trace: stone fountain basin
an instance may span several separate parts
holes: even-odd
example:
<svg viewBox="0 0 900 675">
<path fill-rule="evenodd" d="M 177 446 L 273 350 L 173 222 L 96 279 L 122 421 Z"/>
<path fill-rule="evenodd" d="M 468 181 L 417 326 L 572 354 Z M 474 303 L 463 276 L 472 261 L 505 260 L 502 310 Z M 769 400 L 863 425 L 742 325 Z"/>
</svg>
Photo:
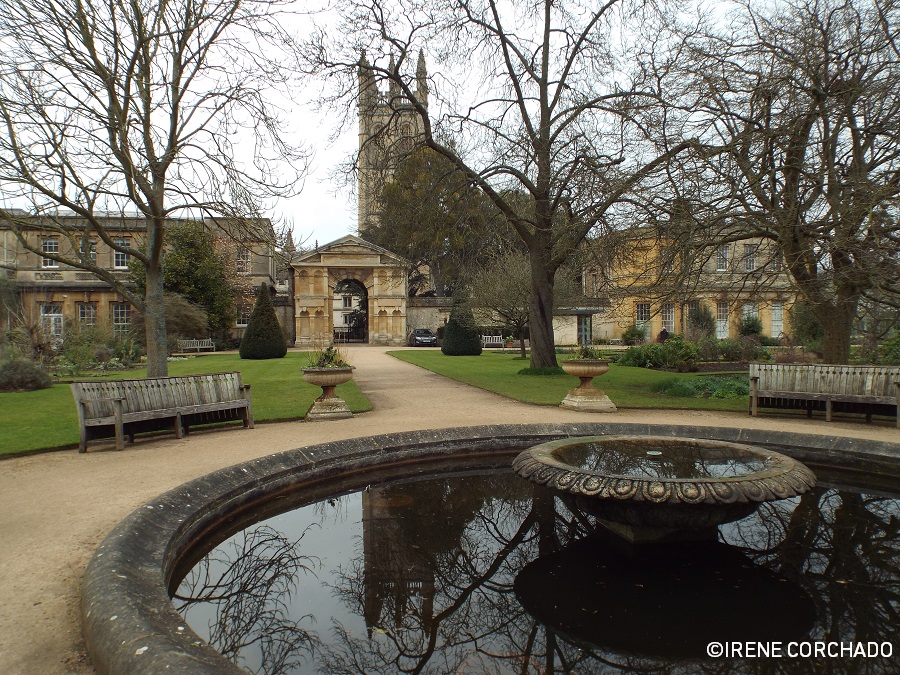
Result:
<svg viewBox="0 0 900 675">
<path fill-rule="evenodd" d="M 562 439 L 541 444 L 521 452 L 513 462 L 513 468 L 520 476 L 565 495 L 574 507 L 611 521 L 637 527 L 692 529 L 707 528 L 746 517 L 762 503 L 798 496 L 816 485 L 815 475 L 805 465 L 785 455 L 756 446 L 713 440 L 673 437 L 612 435 Z"/>
</svg>

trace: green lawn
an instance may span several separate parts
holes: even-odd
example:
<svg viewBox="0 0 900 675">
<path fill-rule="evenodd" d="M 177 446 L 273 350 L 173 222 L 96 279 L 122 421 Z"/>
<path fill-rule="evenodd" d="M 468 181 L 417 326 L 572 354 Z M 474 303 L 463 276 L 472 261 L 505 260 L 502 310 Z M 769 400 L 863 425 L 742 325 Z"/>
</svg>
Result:
<svg viewBox="0 0 900 675">
<path fill-rule="evenodd" d="M 396 358 L 439 374 L 519 401 L 547 405 L 558 405 L 569 390 L 578 385 L 578 379 L 564 374 L 554 375 L 519 375 L 518 371 L 528 366 L 528 361 L 522 361 L 519 356 L 485 351 L 479 356 L 445 356 L 438 350 L 405 350 L 388 353 Z M 746 411 L 748 407 L 748 397 L 729 399 L 671 397 L 653 392 L 650 388 L 657 382 L 675 377 L 682 378 L 698 377 L 696 373 L 681 374 L 612 364 L 608 373 L 594 379 L 594 386 L 607 394 L 618 408 L 659 408 Z"/>
<path fill-rule="evenodd" d="M 234 371 L 241 371 L 243 382 L 251 385 L 255 422 L 300 419 L 322 390 L 303 381 L 300 370 L 307 362 L 307 354 L 299 352 L 289 352 L 284 359 L 258 360 L 241 360 L 237 354 L 212 354 L 186 360 L 169 362 L 169 375 L 182 375 Z M 57 384 L 49 389 L 34 392 L 0 393 L 0 455 L 43 449 L 76 446 L 78 441 L 77 411 L 68 384 Z M 353 412 L 371 411 L 371 404 L 352 381 L 338 387 L 337 391 Z M 127 379 L 145 377 L 145 369 L 108 374 L 107 379 Z"/>
</svg>

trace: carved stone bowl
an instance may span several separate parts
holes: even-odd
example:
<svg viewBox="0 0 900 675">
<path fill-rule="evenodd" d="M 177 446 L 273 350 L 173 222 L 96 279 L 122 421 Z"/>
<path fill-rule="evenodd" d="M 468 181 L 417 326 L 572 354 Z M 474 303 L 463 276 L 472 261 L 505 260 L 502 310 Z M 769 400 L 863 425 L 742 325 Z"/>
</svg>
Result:
<svg viewBox="0 0 900 675">
<path fill-rule="evenodd" d="M 762 503 L 800 495 L 815 485 L 815 476 L 806 466 L 784 455 L 758 447 L 734 443 L 686 438 L 627 436 L 596 436 L 557 440 L 532 447 L 518 454 L 512 467 L 520 476 L 561 493 L 569 504 L 598 517 L 620 535 L 633 542 L 690 538 L 684 534 L 694 530 L 707 530 L 699 538 L 709 537 L 709 528 L 748 516 Z"/>
</svg>

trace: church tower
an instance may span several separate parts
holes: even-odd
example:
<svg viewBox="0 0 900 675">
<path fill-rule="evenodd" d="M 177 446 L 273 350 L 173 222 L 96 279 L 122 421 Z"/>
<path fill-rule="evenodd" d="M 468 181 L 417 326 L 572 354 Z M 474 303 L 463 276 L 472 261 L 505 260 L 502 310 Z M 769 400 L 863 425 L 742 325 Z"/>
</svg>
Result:
<svg viewBox="0 0 900 675">
<path fill-rule="evenodd" d="M 358 190 L 358 217 L 357 230 L 360 234 L 371 224 L 377 222 L 377 199 L 382 185 L 389 179 L 398 162 L 415 148 L 416 138 L 422 134 L 422 122 L 408 98 L 403 95 L 398 84 L 392 80 L 386 93 L 380 90 L 374 71 L 363 52 L 358 65 L 358 109 L 359 131 Z M 420 49 L 415 76 L 415 96 L 427 109 L 428 101 L 427 70 L 424 55 Z M 388 67 L 391 73 L 397 73 L 398 66 L 392 54 Z"/>
</svg>

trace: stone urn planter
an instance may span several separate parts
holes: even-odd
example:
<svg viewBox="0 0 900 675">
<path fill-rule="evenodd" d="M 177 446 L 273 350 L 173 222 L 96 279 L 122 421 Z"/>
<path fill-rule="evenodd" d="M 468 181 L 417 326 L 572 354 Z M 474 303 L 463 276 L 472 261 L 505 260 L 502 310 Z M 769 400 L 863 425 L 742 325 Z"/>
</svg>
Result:
<svg viewBox="0 0 900 675">
<path fill-rule="evenodd" d="M 310 367 L 302 369 L 304 380 L 311 384 L 322 387 L 323 392 L 315 401 L 307 413 L 305 419 L 309 421 L 328 419 L 341 419 L 351 417 L 352 413 L 343 399 L 336 395 L 335 390 L 337 386 L 351 380 L 353 376 L 354 366 L 344 366 L 340 367 Z"/>
<path fill-rule="evenodd" d="M 609 361 L 604 359 L 575 359 L 562 361 L 561 367 L 567 374 L 580 378 L 580 384 L 577 388 L 570 390 L 561 403 L 561 407 L 577 410 L 595 412 L 616 412 L 616 407 L 605 393 L 594 388 L 592 381 L 594 377 L 599 376 L 607 372 L 609 368 Z"/>
</svg>

